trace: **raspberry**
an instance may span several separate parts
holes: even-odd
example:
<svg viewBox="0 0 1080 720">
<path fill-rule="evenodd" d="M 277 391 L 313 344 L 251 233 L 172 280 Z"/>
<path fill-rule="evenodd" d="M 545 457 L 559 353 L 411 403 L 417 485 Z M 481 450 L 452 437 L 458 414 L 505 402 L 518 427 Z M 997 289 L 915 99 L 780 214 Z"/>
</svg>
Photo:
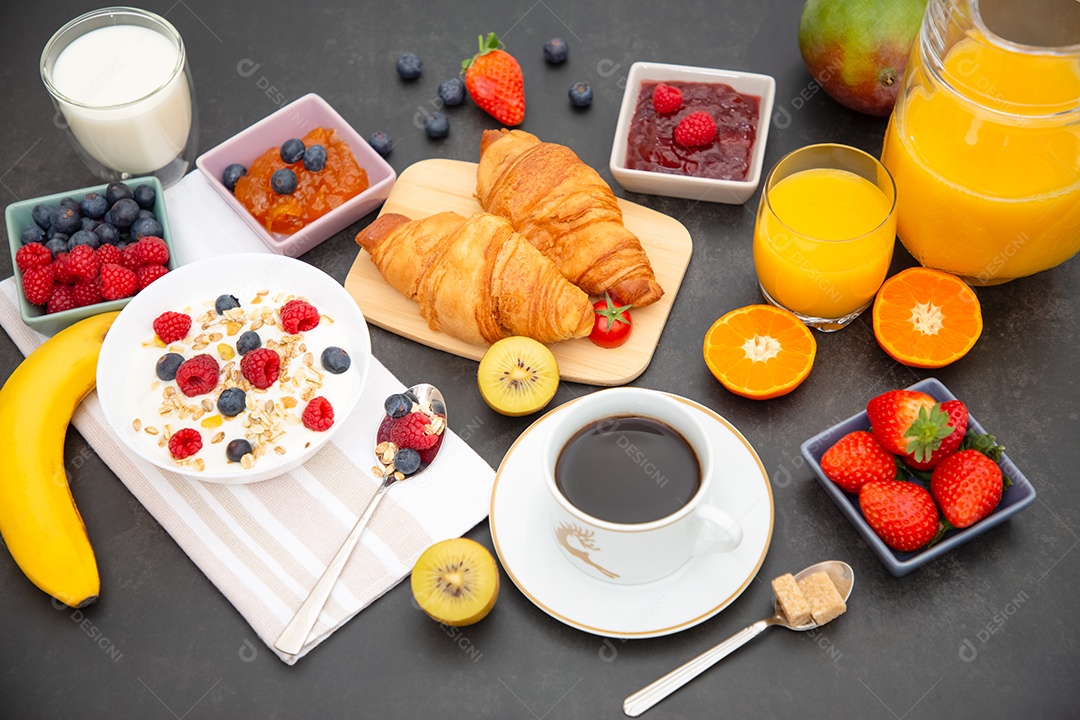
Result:
<svg viewBox="0 0 1080 720">
<path fill-rule="evenodd" d="M 425 465 L 431 464 L 441 447 L 441 444 L 445 434 L 440 434 L 436 436 L 438 439 L 431 447 L 418 451 L 421 462 Z"/>
<path fill-rule="evenodd" d="M 430 448 L 439 441 L 440 435 L 434 434 L 431 430 L 428 416 L 421 412 L 413 412 L 399 419 L 391 429 L 391 441 L 399 447 L 404 447 L 422 450 Z"/>
<path fill-rule="evenodd" d="M 689 114 L 681 120 L 674 130 L 674 138 L 675 142 L 685 147 L 696 147 L 710 144 L 715 139 L 717 132 L 716 124 L 711 115 L 703 111 L 698 111 Z"/>
<path fill-rule="evenodd" d="M 96 279 L 85 282 L 76 283 L 73 287 L 72 292 L 72 297 L 74 302 L 77 307 L 83 307 L 102 302 L 103 298 L 101 291 L 100 280 Z"/>
<path fill-rule="evenodd" d="M 168 443 L 169 450 L 173 457 L 177 459 L 182 459 L 195 454 L 202 448 L 202 441 L 200 433 L 196 430 L 192 428 L 182 428 L 172 435 Z"/>
<path fill-rule="evenodd" d="M 42 243 L 33 242 L 21 247 L 16 251 L 16 263 L 19 269 L 24 272 L 33 267 L 48 265 L 53 261 L 52 254 Z"/>
<path fill-rule="evenodd" d="M 101 264 L 111 263 L 112 264 L 119 264 L 121 259 L 121 252 L 114 245 L 106 244 L 102 244 L 96 251 Z"/>
<path fill-rule="evenodd" d="M 147 265 L 136 269 L 136 273 L 138 284 L 138 289 L 143 290 L 150 284 L 168 272 L 168 269 L 162 265 Z"/>
<path fill-rule="evenodd" d="M 168 262 L 169 258 L 168 245 L 160 238 L 152 236 L 147 236 L 132 245 L 134 255 L 138 260 L 140 265 L 163 265 Z"/>
<path fill-rule="evenodd" d="M 302 300 L 294 300 L 287 302 L 280 310 L 282 326 L 288 334 L 294 334 L 298 332 L 311 330 L 318 326 L 320 319 L 319 314 L 315 307 Z"/>
<path fill-rule="evenodd" d="M 240 367 L 243 376 L 257 388 L 262 389 L 268 388 L 278 379 L 280 366 L 280 356 L 273 350 L 266 348 L 257 348 L 246 353 L 241 360 Z"/>
<path fill-rule="evenodd" d="M 175 381 L 183 394 L 189 397 L 193 397 L 211 392 L 217 386 L 219 368 L 217 360 L 209 354 L 201 354 L 184 361 L 177 369 Z"/>
<path fill-rule="evenodd" d="M 113 300 L 132 296 L 136 293 L 138 288 L 136 275 L 131 270 L 116 264 L 106 264 L 101 267 L 100 273 L 102 285 L 102 295 L 107 300 Z"/>
<path fill-rule="evenodd" d="M 100 266 L 100 260 L 93 249 L 88 245 L 77 245 L 68 254 L 67 261 L 67 271 L 75 278 L 75 282 L 87 282 L 98 277 Z"/>
<path fill-rule="evenodd" d="M 54 291 L 54 271 L 52 265 L 45 265 L 29 268 L 23 273 L 22 284 L 24 294 L 28 302 L 38 305 L 44 305 L 48 303 Z"/>
<path fill-rule="evenodd" d="M 67 285 L 71 285 L 76 281 L 76 277 L 71 273 L 68 261 L 69 254 L 66 252 L 61 252 L 56 255 L 53 265 L 54 273 L 54 278 L 57 283 Z"/>
<path fill-rule="evenodd" d="M 120 265 L 130 270 L 134 270 L 141 266 L 142 264 L 135 246 L 138 243 L 132 243 L 123 248 L 120 252 Z"/>
<path fill-rule="evenodd" d="M 51 314 L 76 308 L 73 297 L 73 291 L 70 286 L 57 284 L 53 288 L 52 296 L 49 298 L 46 312 Z"/>
<path fill-rule="evenodd" d="M 673 113 L 682 107 L 683 101 L 683 97 L 681 91 L 669 85 L 663 83 L 659 83 L 654 87 L 652 98 L 652 103 L 656 112 L 665 115 Z"/>
<path fill-rule="evenodd" d="M 181 340 L 186 336 L 191 327 L 192 321 L 189 315 L 170 311 L 166 311 L 157 317 L 152 323 L 154 331 L 164 344 L 169 344 Z"/>
<path fill-rule="evenodd" d="M 332 406 L 328 400 L 321 396 L 315 396 L 308 404 L 305 408 L 302 414 L 302 421 L 304 426 L 311 430 L 320 432 L 328 430 L 333 424 L 334 418 L 334 412 Z"/>
</svg>

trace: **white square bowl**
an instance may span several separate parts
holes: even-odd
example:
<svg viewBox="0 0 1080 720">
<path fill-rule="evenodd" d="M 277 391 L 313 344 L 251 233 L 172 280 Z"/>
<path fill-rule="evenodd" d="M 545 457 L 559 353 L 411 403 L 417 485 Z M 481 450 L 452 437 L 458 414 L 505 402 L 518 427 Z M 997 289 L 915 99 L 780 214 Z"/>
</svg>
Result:
<svg viewBox="0 0 1080 720">
<path fill-rule="evenodd" d="M 703 201 L 743 205 L 753 194 L 759 185 L 775 93 L 775 81 L 771 76 L 737 71 L 647 62 L 638 62 L 631 65 L 616 130 L 609 166 L 612 174 L 622 187 L 632 192 L 660 195 Z M 669 173 L 629 169 L 625 166 L 629 132 L 642 82 L 671 82 L 669 81 L 721 83 L 731 86 L 735 91 L 760 98 L 758 124 L 747 178 L 742 181 L 719 180 Z"/>
</svg>

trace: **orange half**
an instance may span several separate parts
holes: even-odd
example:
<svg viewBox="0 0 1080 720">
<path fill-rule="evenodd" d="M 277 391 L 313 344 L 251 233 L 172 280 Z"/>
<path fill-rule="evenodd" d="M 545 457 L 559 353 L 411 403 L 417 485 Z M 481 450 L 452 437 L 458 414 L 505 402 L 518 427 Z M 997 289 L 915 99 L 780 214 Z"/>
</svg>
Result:
<svg viewBox="0 0 1080 720">
<path fill-rule="evenodd" d="M 759 400 L 770 399 L 789 393 L 805 380 L 811 370 L 816 354 L 816 342 L 811 331 L 794 314 L 770 305 L 752 305 L 731 311 L 717 320 L 705 334 L 703 349 L 704 359 L 712 374 L 730 391 L 741 396 Z"/>
<path fill-rule="evenodd" d="M 901 272 L 886 281 L 879 290 L 872 311 L 874 335 L 882 349 L 897 361 L 909 366 L 924 368 L 939 368 L 958 360 L 970 351 L 981 334 L 983 326 L 980 304 L 973 290 L 957 276 L 930 268 L 914 267 Z"/>
</svg>

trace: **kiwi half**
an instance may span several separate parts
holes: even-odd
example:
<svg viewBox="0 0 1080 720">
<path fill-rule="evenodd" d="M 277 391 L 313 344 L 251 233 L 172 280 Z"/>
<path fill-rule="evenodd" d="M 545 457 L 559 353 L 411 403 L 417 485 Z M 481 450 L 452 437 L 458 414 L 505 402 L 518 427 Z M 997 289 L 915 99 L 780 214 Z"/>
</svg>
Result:
<svg viewBox="0 0 1080 720">
<path fill-rule="evenodd" d="M 431 545 L 419 558 L 412 571 L 411 586 L 414 597 L 421 609 L 436 621 L 446 625 L 463 626 L 474 624 L 484 618 L 494 606 L 499 592 L 499 573 L 494 559 L 488 550 L 474 541 L 464 538 L 454 538 Z"/>
<path fill-rule="evenodd" d="M 560 378 L 557 361 L 549 349 L 539 342 L 528 337 L 514 336 L 497 341 L 487 351 L 480 362 L 478 372 L 478 385 L 482 396 L 489 406 L 501 414 L 512 416 L 520 416 L 536 412 L 548 404 L 558 388 Z"/>
</svg>

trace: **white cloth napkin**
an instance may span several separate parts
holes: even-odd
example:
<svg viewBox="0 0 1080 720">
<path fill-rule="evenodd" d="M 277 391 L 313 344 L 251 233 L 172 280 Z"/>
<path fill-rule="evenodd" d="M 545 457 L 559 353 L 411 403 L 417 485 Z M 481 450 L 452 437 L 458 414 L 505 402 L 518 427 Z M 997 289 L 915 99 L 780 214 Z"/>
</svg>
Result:
<svg viewBox="0 0 1080 720">
<path fill-rule="evenodd" d="M 186 479 L 128 455 L 109 427 L 95 393 L 85 398 L 72 422 L 96 452 L 283 661 L 291 665 L 410 573 L 416 559 L 431 543 L 463 534 L 487 516 L 494 475 L 488 464 L 449 429 L 433 468 L 413 480 L 396 486 L 382 502 L 345 569 L 309 640 L 297 656 L 282 655 L 272 645 L 338 549 L 378 485 L 370 469 L 374 463 L 371 444 L 383 415 L 383 399 L 405 387 L 377 359 L 372 358 L 367 384 L 356 410 L 327 446 L 301 468 L 271 480 L 244 486 L 222 486 Z M 164 192 L 177 260 L 184 263 L 231 252 L 270 252 L 196 171 Z M 17 306 L 15 280 L 10 278 L 0 283 L 0 323 L 25 355 L 46 339 L 23 324 Z M 121 590 L 103 587 L 103 594 Z"/>
</svg>

